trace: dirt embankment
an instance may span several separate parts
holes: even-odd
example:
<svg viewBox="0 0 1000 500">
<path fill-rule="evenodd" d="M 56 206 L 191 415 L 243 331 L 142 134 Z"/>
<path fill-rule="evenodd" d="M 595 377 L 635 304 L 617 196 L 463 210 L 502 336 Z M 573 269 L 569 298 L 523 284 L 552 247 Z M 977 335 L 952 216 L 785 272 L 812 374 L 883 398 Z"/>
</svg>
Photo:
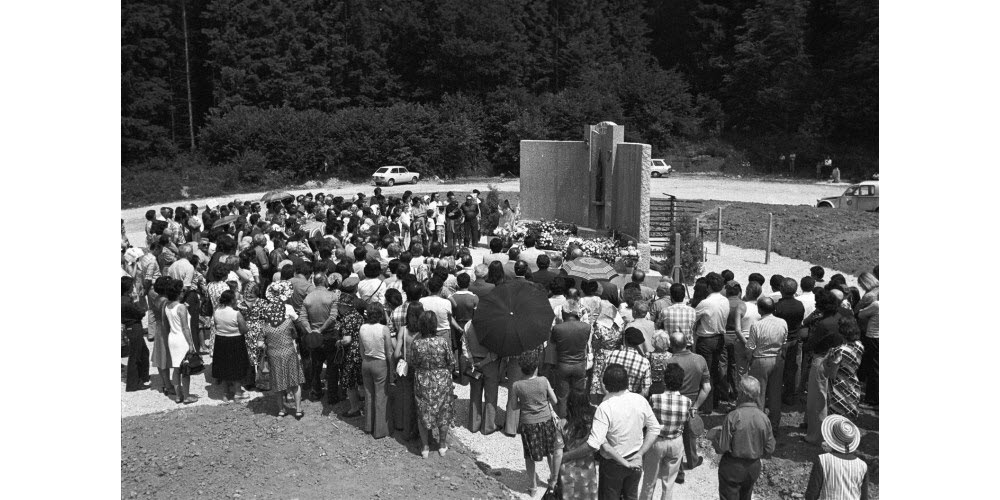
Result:
<svg viewBox="0 0 1000 500">
<path fill-rule="evenodd" d="M 701 218 L 702 224 L 714 228 L 717 222 L 716 207 L 723 206 L 723 242 L 744 248 L 765 249 L 767 244 L 768 213 L 774 213 L 774 225 L 771 250 L 783 256 L 805 261 L 857 275 L 865 271 L 870 271 L 879 261 L 879 214 L 832 209 L 824 209 L 801 205 L 774 205 L 770 204 L 708 200 L 703 203 L 706 211 Z M 714 233 L 705 238 L 714 239 Z"/>
<path fill-rule="evenodd" d="M 508 498 L 506 491 L 495 479 L 482 473 L 457 442 L 451 442 L 451 449 L 444 458 L 435 453 L 425 460 L 419 456 L 419 441 L 402 443 L 391 437 L 375 440 L 360 430 L 361 418 L 345 422 L 332 415 L 318 403 L 305 403 L 306 416 L 298 422 L 291 415 L 277 419 L 277 398 L 269 397 L 241 405 L 206 406 L 122 419 L 122 457 L 121 470 L 122 498 L 292 498 L 313 499 L 354 498 L 409 499 L 416 498 L 467 499 Z"/>
</svg>

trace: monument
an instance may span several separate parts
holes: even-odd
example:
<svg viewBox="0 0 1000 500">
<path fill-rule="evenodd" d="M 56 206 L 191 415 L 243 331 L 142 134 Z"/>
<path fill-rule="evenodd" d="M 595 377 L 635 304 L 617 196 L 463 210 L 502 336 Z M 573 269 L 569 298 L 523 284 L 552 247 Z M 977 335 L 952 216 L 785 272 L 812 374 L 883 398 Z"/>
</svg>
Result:
<svg viewBox="0 0 1000 500">
<path fill-rule="evenodd" d="M 651 145 L 624 142 L 624 127 L 611 122 L 602 122 L 596 125 L 584 126 L 584 141 L 560 141 L 524 140 L 520 141 L 521 216 L 526 219 L 558 219 L 601 234 L 613 229 L 636 240 L 640 255 L 636 269 L 649 271 L 650 255 L 649 230 Z"/>
</svg>

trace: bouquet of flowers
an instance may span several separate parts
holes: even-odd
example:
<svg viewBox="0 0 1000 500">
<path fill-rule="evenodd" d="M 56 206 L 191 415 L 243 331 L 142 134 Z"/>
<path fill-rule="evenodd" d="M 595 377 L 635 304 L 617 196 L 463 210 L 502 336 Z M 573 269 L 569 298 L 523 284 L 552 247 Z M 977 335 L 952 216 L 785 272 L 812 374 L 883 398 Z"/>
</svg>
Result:
<svg viewBox="0 0 1000 500">
<path fill-rule="evenodd" d="M 617 244 L 614 240 L 607 238 L 594 238 L 596 239 L 583 240 L 580 245 L 585 255 L 592 257 L 601 259 L 613 265 L 620 255 L 620 250 Z"/>
</svg>

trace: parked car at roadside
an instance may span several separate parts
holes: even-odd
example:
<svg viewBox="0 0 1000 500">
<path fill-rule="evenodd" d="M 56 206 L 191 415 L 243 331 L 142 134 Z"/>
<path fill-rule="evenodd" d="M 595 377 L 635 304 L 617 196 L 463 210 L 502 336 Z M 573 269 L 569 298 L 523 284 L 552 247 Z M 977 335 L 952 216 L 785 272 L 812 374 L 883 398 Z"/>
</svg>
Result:
<svg viewBox="0 0 1000 500">
<path fill-rule="evenodd" d="M 828 197 L 817 200 L 817 207 L 822 208 L 838 208 L 856 211 L 862 211 L 879 212 L 879 181 L 875 181 L 866 181 L 849 186 L 842 195 L 834 197 Z"/>
<path fill-rule="evenodd" d="M 420 174 L 415 172 L 408 171 L 406 167 L 400 166 L 385 166 L 376 170 L 372 175 L 373 181 L 375 185 L 384 184 L 391 187 L 397 183 L 410 183 L 417 184 Z"/>
<path fill-rule="evenodd" d="M 652 159 L 651 176 L 655 178 L 670 176 L 672 169 L 671 165 L 667 164 L 664 159 Z"/>
</svg>

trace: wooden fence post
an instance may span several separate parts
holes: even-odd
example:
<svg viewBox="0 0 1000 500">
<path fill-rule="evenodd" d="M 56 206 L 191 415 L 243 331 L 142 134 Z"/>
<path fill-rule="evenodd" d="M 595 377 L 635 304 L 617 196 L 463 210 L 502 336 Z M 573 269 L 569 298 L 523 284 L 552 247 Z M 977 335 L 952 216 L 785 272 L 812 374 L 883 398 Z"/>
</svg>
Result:
<svg viewBox="0 0 1000 500">
<path fill-rule="evenodd" d="M 681 283 L 681 239 L 680 241 L 681 236 L 679 232 L 674 234 L 675 240 L 675 245 L 674 266 L 672 272 L 672 278 L 674 283 Z"/>
<path fill-rule="evenodd" d="M 769 213 L 769 222 L 767 234 L 767 243 L 765 260 L 765 264 L 769 264 L 770 259 L 770 255 L 772 247 L 773 218 L 773 213 Z"/>
<path fill-rule="evenodd" d="M 722 224 L 722 208 L 721 205 L 718 209 L 717 237 L 716 246 L 716 255 L 721 255 L 721 246 Z"/>
</svg>

